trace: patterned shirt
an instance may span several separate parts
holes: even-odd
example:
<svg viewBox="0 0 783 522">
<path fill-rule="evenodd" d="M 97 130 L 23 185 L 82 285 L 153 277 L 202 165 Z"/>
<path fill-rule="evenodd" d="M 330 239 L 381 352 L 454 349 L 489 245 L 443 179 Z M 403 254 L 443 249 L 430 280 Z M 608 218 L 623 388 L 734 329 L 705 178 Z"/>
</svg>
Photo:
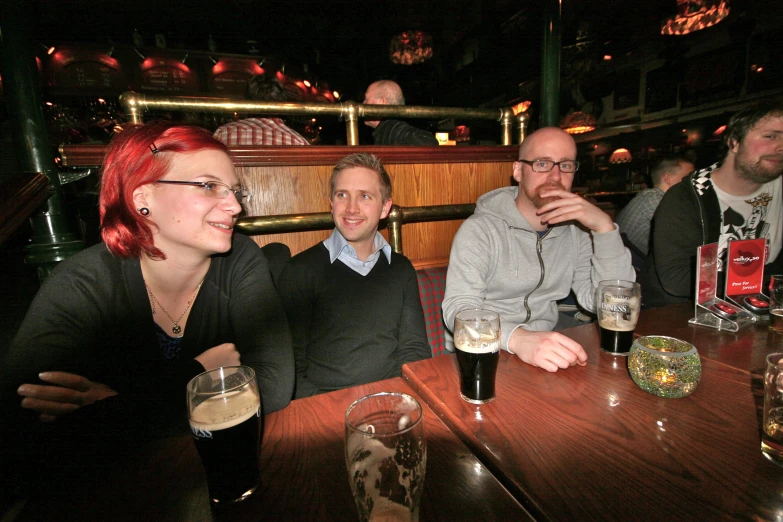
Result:
<svg viewBox="0 0 783 522">
<path fill-rule="evenodd" d="M 664 195 L 664 191 L 656 186 L 655 188 L 643 190 L 636 195 L 620 213 L 616 219 L 617 224 L 621 232 L 625 234 L 631 242 L 635 246 L 646 255 L 648 255 L 650 235 L 650 226 L 655 211 Z"/>
<path fill-rule="evenodd" d="M 308 141 L 294 130 L 285 125 L 280 118 L 249 118 L 221 126 L 214 132 L 214 137 L 229 146 L 274 145 L 309 145 Z"/>
</svg>

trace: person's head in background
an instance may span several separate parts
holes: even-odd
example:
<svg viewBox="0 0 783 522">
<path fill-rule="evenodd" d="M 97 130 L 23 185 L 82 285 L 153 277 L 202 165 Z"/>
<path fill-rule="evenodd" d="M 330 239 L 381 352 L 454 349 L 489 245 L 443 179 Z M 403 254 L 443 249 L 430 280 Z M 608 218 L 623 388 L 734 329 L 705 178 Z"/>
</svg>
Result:
<svg viewBox="0 0 783 522">
<path fill-rule="evenodd" d="M 653 185 L 665 192 L 674 185 L 680 182 L 686 176 L 694 170 L 694 164 L 686 158 L 678 156 L 671 156 L 659 160 L 651 169 L 650 174 Z"/>
<path fill-rule="evenodd" d="M 783 174 L 783 99 L 775 98 L 743 109 L 734 114 L 727 125 L 723 138 L 725 154 L 723 166 L 729 167 L 741 178 L 754 183 L 762 184 L 773 180 Z"/>
<path fill-rule="evenodd" d="M 405 100 L 401 88 L 396 82 L 389 80 L 380 80 L 369 85 L 365 93 L 364 104 L 383 105 L 405 105 Z M 373 128 L 377 127 L 380 121 L 365 121 L 365 125 L 369 126 Z"/>
</svg>

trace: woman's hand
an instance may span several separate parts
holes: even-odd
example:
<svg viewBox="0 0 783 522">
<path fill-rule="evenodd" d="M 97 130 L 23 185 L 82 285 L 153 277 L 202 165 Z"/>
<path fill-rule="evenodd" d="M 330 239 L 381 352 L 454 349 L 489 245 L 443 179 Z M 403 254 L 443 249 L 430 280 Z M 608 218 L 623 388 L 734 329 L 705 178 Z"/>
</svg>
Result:
<svg viewBox="0 0 783 522">
<path fill-rule="evenodd" d="M 209 349 L 196 356 L 194 359 L 203 365 L 206 371 L 225 366 L 236 366 L 240 365 L 240 355 L 233 343 L 225 343 Z"/>
<path fill-rule="evenodd" d="M 104 384 L 93 382 L 82 376 L 65 372 L 43 372 L 38 375 L 41 380 L 53 385 L 24 384 L 19 387 L 17 391 L 19 395 L 25 397 L 20 404 L 23 408 L 35 410 L 40 413 L 39 419 L 43 422 L 52 422 L 62 415 L 70 413 L 81 407 L 118 394 L 115 390 Z"/>
</svg>

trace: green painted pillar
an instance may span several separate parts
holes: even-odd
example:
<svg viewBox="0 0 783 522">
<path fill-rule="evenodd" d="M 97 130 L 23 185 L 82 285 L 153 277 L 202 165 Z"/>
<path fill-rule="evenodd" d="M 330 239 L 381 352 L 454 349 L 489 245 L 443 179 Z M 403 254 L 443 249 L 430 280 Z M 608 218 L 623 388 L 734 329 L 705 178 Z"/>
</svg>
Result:
<svg viewBox="0 0 783 522">
<path fill-rule="evenodd" d="M 562 0 L 544 0 L 544 29 L 542 41 L 541 86 L 540 96 L 541 104 L 539 127 L 559 125 L 560 68 L 561 32 Z"/>
<path fill-rule="evenodd" d="M 3 10 L 4 15 L 0 24 L 4 68 L 3 83 L 15 146 L 20 167 L 24 171 L 44 173 L 49 179 L 53 194 L 42 208 L 30 218 L 34 236 L 27 248 L 26 262 L 35 266 L 42 282 L 58 262 L 84 248 L 84 243 L 73 231 L 73 225 L 66 220 L 64 199 L 54 155 L 43 113 L 39 79 L 33 44 L 28 38 L 27 21 L 23 8 L 26 2 L 8 2 Z"/>
</svg>

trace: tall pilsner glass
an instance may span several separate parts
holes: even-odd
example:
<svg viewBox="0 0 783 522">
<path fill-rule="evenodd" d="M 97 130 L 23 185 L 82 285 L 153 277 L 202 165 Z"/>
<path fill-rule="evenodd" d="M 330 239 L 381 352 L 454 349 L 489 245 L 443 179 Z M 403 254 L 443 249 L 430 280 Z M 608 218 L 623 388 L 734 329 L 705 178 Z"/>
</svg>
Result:
<svg viewBox="0 0 783 522">
<path fill-rule="evenodd" d="M 187 389 L 189 420 L 195 443 L 206 472 L 210 499 L 214 505 L 229 504 L 243 500 L 254 492 L 260 480 L 259 464 L 260 434 L 262 422 L 260 397 L 254 370 L 244 366 L 218 368 L 198 375 L 189 382 Z"/>
<path fill-rule="evenodd" d="M 423 489 L 427 458 L 422 407 L 414 397 L 403 393 L 382 392 L 364 397 L 356 401 L 347 409 L 345 417 L 345 454 L 350 483 L 361 522 L 417 522 L 419 518 L 419 507 Z"/>
<path fill-rule="evenodd" d="M 500 322 L 499 315 L 494 311 L 474 309 L 460 311 L 456 316 L 454 330 L 454 341 L 460 376 L 461 398 L 467 402 L 475 404 L 481 404 L 491 402 L 495 397 L 495 381 L 501 341 Z"/>
<path fill-rule="evenodd" d="M 613 355 L 628 356 L 633 342 L 633 333 L 639 317 L 641 302 L 641 288 L 639 284 L 634 282 L 621 280 L 606 280 L 600 282 L 596 290 L 595 303 L 600 335 L 600 346 L 602 350 Z"/>
</svg>

